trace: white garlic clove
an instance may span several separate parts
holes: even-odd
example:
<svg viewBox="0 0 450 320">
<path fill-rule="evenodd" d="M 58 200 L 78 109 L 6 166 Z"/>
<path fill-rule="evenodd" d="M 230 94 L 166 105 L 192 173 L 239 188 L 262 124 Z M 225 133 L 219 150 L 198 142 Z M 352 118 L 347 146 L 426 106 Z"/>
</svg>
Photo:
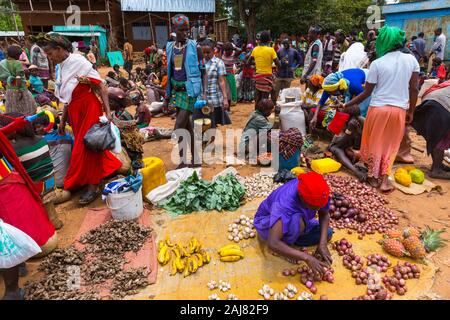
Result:
<svg viewBox="0 0 450 320">
<path fill-rule="evenodd" d="M 264 299 L 266 300 L 270 300 L 271 296 L 267 293 L 264 294 Z"/>
</svg>

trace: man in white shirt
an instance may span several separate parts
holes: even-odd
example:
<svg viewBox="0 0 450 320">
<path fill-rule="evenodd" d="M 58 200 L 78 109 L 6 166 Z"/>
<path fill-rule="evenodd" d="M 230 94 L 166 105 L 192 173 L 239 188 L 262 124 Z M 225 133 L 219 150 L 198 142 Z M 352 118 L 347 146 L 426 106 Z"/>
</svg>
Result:
<svg viewBox="0 0 450 320">
<path fill-rule="evenodd" d="M 442 33 L 442 28 L 437 28 L 434 32 L 436 37 L 435 41 L 431 49 L 431 53 L 433 53 L 439 58 L 443 61 L 445 60 L 446 40 L 446 36 Z"/>
</svg>

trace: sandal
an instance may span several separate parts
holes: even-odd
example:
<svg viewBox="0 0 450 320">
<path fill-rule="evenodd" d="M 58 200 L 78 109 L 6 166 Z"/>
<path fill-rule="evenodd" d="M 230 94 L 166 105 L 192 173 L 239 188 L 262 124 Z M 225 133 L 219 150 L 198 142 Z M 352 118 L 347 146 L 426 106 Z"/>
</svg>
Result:
<svg viewBox="0 0 450 320">
<path fill-rule="evenodd" d="M 88 191 L 80 197 L 79 204 L 82 205 L 87 205 L 91 203 L 96 200 L 97 196 L 98 198 L 99 192 L 97 191 Z"/>
</svg>

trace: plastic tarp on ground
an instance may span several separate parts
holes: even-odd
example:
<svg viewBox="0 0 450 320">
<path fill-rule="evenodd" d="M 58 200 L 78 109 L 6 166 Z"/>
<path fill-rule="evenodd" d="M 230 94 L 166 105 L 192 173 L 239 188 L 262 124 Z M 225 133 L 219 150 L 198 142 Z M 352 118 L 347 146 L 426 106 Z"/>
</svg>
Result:
<svg viewBox="0 0 450 320">
<path fill-rule="evenodd" d="M 122 11 L 152 12 L 175 12 L 186 13 L 190 12 L 207 13 L 215 13 L 215 0 L 169 0 L 142 0 L 138 1 L 134 0 L 121 0 L 121 7 Z"/>
<path fill-rule="evenodd" d="M 298 266 L 291 264 L 282 258 L 273 256 L 269 251 L 266 245 L 255 239 L 242 240 L 239 244 L 245 255 L 244 259 L 233 263 L 220 262 L 217 254 L 211 254 L 212 258 L 210 263 L 198 269 L 195 274 L 185 278 L 181 275 L 170 276 L 171 266 L 158 267 L 158 282 L 140 292 L 135 298 L 141 300 L 153 299 L 157 300 L 166 299 L 205 300 L 213 293 L 217 293 L 222 300 L 226 300 L 228 293 L 233 293 L 241 300 L 247 299 L 251 300 L 262 299 L 258 292 L 264 284 L 268 284 L 277 292 L 282 292 L 289 282 L 294 284 L 300 293 L 308 290 L 300 281 L 300 276 L 288 277 L 282 275 L 282 271 L 286 268 L 297 269 Z M 173 242 L 186 243 L 193 236 L 198 238 L 208 252 L 215 252 L 224 245 L 230 244 L 227 231 L 228 225 L 241 215 L 253 217 L 262 199 L 256 199 L 246 204 L 234 212 L 219 213 L 215 212 L 204 212 L 180 216 L 175 219 L 167 219 L 162 226 L 155 225 L 155 230 L 158 235 L 157 241 L 169 235 Z M 326 282 L 317 283 L 318 292 L 313 299 L 319 299 L 320 295 L 327 295 L 330 300 L 347 300 L 365 294 L 367 286 L 357 285 L 349 270 L 342 265 L 342 257 L 330 248 L 333 260 L 334 276 L 335 280 L 333 284 Z M 409 300 L 418 299 L 429 293 L 433 285 L 436 268 L 431 261 L 426 260 L 427 264 L 423 264 L 406 258 L 400 259 L 388 255 L 392 265 L 406 261 L 417 264 L 421 270 L 421 279 L 406 280 L 408 291 L 404 296 L 394 295 L 394 300 Z M 338 240 L 345 237 L 352 243 L 355 253 L 363 257 L 373 253 L 385 254 L 377 241 L 381 239 L 381 234 L 366 235 L 363 240 L 359 240 L 357 234 L 348 235 L 346 230 L 336 230 L 332 240 Z M 207 288 L 207 283 L 212 280 L 218 281 L 220 279 L 231 283 L 232 290 L 226 293 L 211 291 Z M 392 275 L 392 268 L 388 269 L 387 275 Z M 315 249 L 311 247 L 309 251 Z"/>
</svg>

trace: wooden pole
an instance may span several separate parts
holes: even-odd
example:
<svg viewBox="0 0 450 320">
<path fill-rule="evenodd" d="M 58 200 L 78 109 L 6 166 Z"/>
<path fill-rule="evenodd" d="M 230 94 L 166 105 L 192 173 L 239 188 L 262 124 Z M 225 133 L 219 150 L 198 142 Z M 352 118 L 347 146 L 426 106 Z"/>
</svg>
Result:
<svg viewBox="0 0 450 320">
<path fill-rule="evenodd" d="M 110 2 L 111 1 L 107 0 L 105 2 L 107 13 L 108 11 L 108 16 L 110 29 L 109 36 L 112 37 L 113 37 L 112 23 L 110 9 Z M 109 40 L 108 43 L 110 52 L 111 51 L 110 42 Z"/>
<path fill-rule="evenodd" d="M 88 0 L 88 10 L 91 11 L 91 4 L 90 0 Z"/>
<path fill-rule="evenodd" d="M 53 11 L 53 9 L 51 0 L 49 0 L 49 5 L 50 11 Z"/>
<path fill-rule="evenodd" d="M 33 1 L 29 0 L 29 4 L 30 4 L 31 11 L 33 11 L 33 7 L 32 2 Z"/>
<path fill-rule="evenodd" d="M 18 27 L 15 14 L 14 12 L 14 8 L 13 5 L 12 0 L 10 0 L 10 5 L 12 13 L 12 18 L 13 16 L 14 23 L 18 38 L 20 38 L 19 33 Z"/>
<path fill-rule="evenodd" d="M 122 12 L 122 19 L 123 33 L 123 37 L 125 38 L 127 37 L 126 32 L 125 21 L 124 17 L 124 13 L 122 10 L 121 14 Z"/>
<path fill-rule="evenodd" d="M 172 28 L 171 19 L 170 12 L 168 12 L 168 18 L 169 32 L 169 36 L 170 34 L 171 32 L 172 34 Z"/>
<path fill-rule="evenodd" d="M 151 14 L 149 11 L 148 16 L 149 14 L 150 27 L 151 35 L 154 45 L 157 46 L 156 39 L 154 34 L 154 30 L 152 20 Z"/>
</svg>

